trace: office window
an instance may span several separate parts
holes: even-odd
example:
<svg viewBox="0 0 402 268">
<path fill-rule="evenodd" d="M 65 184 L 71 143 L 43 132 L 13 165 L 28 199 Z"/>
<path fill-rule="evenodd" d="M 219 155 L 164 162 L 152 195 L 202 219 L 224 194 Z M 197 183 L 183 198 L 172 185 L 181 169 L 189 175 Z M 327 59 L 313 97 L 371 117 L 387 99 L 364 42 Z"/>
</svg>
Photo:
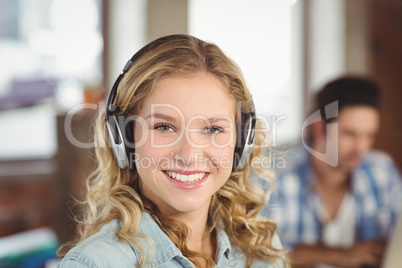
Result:
<svg viewBox="0 0 402 268">
<path fill-rule="evenodd" d="M 57 151 L 56 128 L 56 113 L 65 112 L 74 105 L 83 101 L 83 90 L 88 87 L 98 85 L 102 77 L 102 68 L 101 55 L 103 45 L 101 31 L 101 0 L 0 0 L 0 140 L 0 159 L 10 159 L 48 157 L 53 155 Z"/>
<path fill-rule="evenodd" d="M 218 1 L 210 0 L 189 0 L 189 33 L 202 39 L 212 41 L 222 48 L 226 54 L 238 63 L 242 70 L 248 86 L 252 92 L 257 111 L 262 116 L 270 122 L 271 138 L 273 145 L 282 144 L 294 141 L 301 135 L 301 127 L 303 114 L 301 80 L 301 37 L 300 2 L 293 0 L 284 1 L 266 0 L 243 1 L 237 0 L 222 0 Z"/>
</svg>

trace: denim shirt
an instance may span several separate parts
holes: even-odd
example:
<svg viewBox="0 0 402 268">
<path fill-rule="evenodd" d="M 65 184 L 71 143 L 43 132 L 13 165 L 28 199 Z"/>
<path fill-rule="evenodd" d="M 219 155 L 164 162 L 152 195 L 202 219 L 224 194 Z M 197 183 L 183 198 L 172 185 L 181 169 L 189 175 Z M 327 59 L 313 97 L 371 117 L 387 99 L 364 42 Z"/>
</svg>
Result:
<svg viewBox="0 0 402 268">
<path fill-rule="evenodd" d="M 99 232 L 93 235 L 77 246 L 71 249 L 61 261 L 58 267 L 63 268 L 106 267 L 137 267 L 141 252 L 137 249 L 133 249 L 129 244 L 119 240 L 115 235 L 120 227 L 119 221 L 114 220 L 105 225 Z M 147 256 L 147 260 L 143 267 L 148 268 L 154 267 L 173 268 L 179 267 L 194 268 L 194 264 L 184 256 L 163 231 L 159 227 L 151 216 L 147 212 L 142 212 L 141 221 L 138 232 L 144 234 L 153 241 L 154 245 L 153 258 Z M 230 267 L 237 268 L 242 268 L 246 267 L 246 259 L 243 253 L 231 246 L 230 242 L 226 233 L 223 228 L 217 228 L 217 239 L 218 249 L 216 257 L 216 268 L 226 268 Z M 281 267 L 282 265 L 268 263 L 255 260 L 252 266 L 254 268 L 262 267 L 266 268 L 273 267 Z M 146 252 L 149 252 L 149 244 L 140 238 L 144 247 Z M 277 234 L 274 239 L 277 249 L 280 244 Z"/>
</svg>

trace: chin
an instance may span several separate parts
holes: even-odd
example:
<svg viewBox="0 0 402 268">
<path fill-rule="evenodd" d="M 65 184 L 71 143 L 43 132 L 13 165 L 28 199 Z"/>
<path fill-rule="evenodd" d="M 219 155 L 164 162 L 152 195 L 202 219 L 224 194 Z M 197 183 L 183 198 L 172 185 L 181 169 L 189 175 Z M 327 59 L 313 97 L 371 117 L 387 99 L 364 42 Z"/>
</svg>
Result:
<svg viewBox="0 0 402 268">
<path fill-rule="evenodd" d="M 209 207 L 210 199 L 198 198 L 181 198 L 177 196 L 176 200 L 170 200 L 172 201 L 167 204 L 176 211 L 182 213 L 189 213 L 203 210 L 204 207 L 207 206 Z"/>
<path fill-rule="evenodd" d="M 201 206 L 199 205 L 185 204 L 187 205 L 180 204 L 176 204 L 178 205 L 171 205 L 172 208 L 178 213 L 187 213 L 200 212 L 201 210 Z"/>
</svg>

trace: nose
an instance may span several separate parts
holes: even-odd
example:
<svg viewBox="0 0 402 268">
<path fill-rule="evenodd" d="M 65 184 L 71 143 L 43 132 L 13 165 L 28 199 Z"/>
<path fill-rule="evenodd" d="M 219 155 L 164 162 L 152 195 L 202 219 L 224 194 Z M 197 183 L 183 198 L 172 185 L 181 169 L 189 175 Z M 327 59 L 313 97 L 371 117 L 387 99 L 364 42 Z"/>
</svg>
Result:
<svg viewBox="0 0 402 268">
<path fill-rule="evenodd" d="M 174 154 L 174 160 L 180 164 L 187 166 L 193 165 L 199 160 L 202 155 L 202 152 L 204 147 L 201 142 L 200 134 L 187 132 L 180 140 L 174 149 L 173 156 Z"/>
</svg>

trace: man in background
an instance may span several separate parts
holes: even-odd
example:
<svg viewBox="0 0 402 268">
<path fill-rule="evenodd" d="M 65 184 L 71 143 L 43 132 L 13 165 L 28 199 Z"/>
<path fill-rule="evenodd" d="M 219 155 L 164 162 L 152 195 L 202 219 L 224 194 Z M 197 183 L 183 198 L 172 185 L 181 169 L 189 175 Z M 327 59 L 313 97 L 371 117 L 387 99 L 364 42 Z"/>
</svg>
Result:
<svg viewBox="0 0 402 268">
<path fill-rule="evenodd" d="M 291 249 L 294 267 L 348 267 L 379 266 L 383 257 L 386 240 L 395 223 L 402 194 L 402 183 L 400 174 L 391 159 L 386 154 L 371 149 L 380 125 L 379 91 L 375 83 L 367 79 L 354 77 L 345 77 L 330 82 L 318 93 L 315 103 L 317 115 L 321 114 L 321 119 L 313 119 L 310 128 L 311 140 L 288 163 L 293 166 L 278 176 L 278 186 L 271 199 L 275 203 L 269 208 L 270 217 L 277 221 L 279 234 L 284 246 Z"/>
</svg>

